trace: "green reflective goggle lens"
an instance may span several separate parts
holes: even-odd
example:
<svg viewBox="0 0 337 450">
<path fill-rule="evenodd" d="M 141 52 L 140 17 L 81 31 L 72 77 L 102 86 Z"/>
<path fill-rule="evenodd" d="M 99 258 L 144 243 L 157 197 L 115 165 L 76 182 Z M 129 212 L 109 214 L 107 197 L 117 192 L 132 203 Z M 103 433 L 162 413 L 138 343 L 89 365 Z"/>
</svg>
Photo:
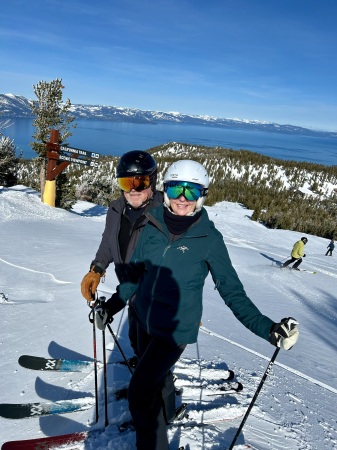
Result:
<svg viewBox="0 0 337 450">
<path fill-rule="evenodd" d="M 164 184 L 164 189 L 168 197 L 174 199 L 178 198 L 182 195 L 189 201 L 195 201 L 204 195 L 204 187 L 199 184 L 190 182 L 174 181 L 170 181 Z"/>
</svg>

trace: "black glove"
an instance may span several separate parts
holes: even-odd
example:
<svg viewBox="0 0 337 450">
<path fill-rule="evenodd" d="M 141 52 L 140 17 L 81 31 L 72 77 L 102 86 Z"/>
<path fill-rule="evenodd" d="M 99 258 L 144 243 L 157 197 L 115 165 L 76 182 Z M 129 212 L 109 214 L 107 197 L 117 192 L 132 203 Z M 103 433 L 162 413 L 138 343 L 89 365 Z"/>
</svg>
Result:
<svg viewBox="0 0 337 450">
<path fill-rule="evenodd" d="M 271 344 L 286 350 L 290 350 L 297 341 L 299 336 L 298 323 L 294 318 L 290 317 L 282 319 L 280 323 L 274 323 L 271 328 L 270 333 L 270 340 Z"/>
<path fill-rule="evenodd" d="M 95 314 L 95 323 L 97 328 L 103 331 L 106 325 L 113 321 L 113 316 L 119 312 L 119 311 L 125 307 L 124 301 L 120 299 L 117 293 L 114 293 L 111 298 L 107 301 L 105 301 L 105 297 L 100 297 L 96 302 L 94 306 Z"/>
<path fill-rule="evenodd" d="M 306 254 L 303 254 L 303 257 L 306 257 Z"/>
</svg>

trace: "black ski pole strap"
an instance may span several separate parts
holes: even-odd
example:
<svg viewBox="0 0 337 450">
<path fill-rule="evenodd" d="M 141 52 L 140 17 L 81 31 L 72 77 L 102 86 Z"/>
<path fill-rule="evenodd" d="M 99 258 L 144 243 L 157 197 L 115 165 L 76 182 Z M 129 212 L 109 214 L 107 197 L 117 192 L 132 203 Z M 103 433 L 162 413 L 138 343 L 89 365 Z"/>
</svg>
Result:
<svg viewBox="0 0 337 450">
<path fill-rule="evenodd" d="M 280 348 L 276 348 L 276 349 L 272 357 L 258 386 L 255 393 L 253 398 L 246 412 L 238 429 L 228 450 L 232 450 L 239 436 L 248 417 L 252 409 L 261 390 L 267 377 L 270 372 L 278 354 L 280 350 Z"/>
<path fill-rule="evenodd" d="M 94 313 L 93 308 L 92 308 L 88 316 L 89 320 L 90 323 L 94 323 Z"/>
<path fill-rule="evenodd" d="M 99 299 L 97 297 L 96 299 L 93 297 L 92 301 L 87 301 L 87 304 L 91 310 L 88 316 L 90 324 L 94 322 L 94 310 L 95 306 L 99 303 Z"/>
</svg>

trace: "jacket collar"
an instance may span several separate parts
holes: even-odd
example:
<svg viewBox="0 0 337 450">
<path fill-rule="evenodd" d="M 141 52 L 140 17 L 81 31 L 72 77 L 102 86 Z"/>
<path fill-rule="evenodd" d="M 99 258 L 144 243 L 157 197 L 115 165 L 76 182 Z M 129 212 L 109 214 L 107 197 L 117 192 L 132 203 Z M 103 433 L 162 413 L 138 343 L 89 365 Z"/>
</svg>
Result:
<svg viewBox="0 0 337 450">
<path fill-rule="evenodd" d="M 201 212 L 201 216 L 184 234 L 184 236 L 193 237 L 210 234 L 210 227 L 212 222 L 209 220 L 207 212 L 203 206 Z M 164 206 L 162 205 L 146 213 L 146 216 L 151 223 L 168 236 L 169 232 L 166 225 L 164 221 Z"/>
</svg>

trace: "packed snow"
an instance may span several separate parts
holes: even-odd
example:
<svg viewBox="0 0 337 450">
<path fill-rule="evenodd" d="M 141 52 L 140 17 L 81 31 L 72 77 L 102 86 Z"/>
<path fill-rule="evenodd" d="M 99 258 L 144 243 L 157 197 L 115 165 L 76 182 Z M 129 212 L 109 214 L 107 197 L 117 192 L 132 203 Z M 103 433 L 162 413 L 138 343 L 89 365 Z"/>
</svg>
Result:
<svg viewBox="0 0 337 450">
<path fill-rule="evenodd" d="M 93 328 L 87 317 L 90 311 L 80 292 L 80 284 L 97 250 L 105 224 L 106 208 L 79 201 L 71 212 L 47 206 L 41 202 L 37 192 L 23 186 L 0 188 L 0 303 L 2 326 L 0 331 L 1 353 L 1 403 L 23 403 L 43 401 L 75 400 L 85 397 L 91 399 L 91 408 L 66 414 L 16 420 L 0 418 L 0 444 L 10 440 L 26 439 L 104 428 L 103 369 L 99 367 L 99 420 L 95 425 L 94 388 L 94 373 L 60 373 L 25 369 L 18 364 L 18 357 L 24 354 L 57 358 L 93 360 Z M 330 257 L 324 257 L 329 240 L 309 235 L 305 250 L 307 255 L 300 267 L 312 272 L 297 272 L 277 267 L 289 257 L 292 246 L 304 234 L 283 230 L 272 230 L 250 220 L 252 212 L 236 203 L 222 202 L 206 209 L 218 229 L 222 232 L 233 263 L 248 294 L 261 311 L 275 321 L 291 315 L 299 321 L 300 337 L 296 346 L 288 352 L 281 350 L 234 448 L 239 450 L 249 445 L 258 450 L 329 450 L 337 448 L 336 402 L 337 398 L 336 349 L 337 299 L 337 253 Z M 169 428 L 170 450 L 175 450 L 182 446 L 189 450 L 228 448 L 275 349 L 267 342 L 251 333 L 238 322 L 220 297 L 209 276 L 204 287 L 204 311 L 198 342 L 188 347 L 174 369 L 178 377 L 177 386 L 182 388 L 182 395 L 177 397 L 177 405 L 187 401 L 192 416 L 202 420 L 213 419 L 211 426 L 185 428 Z M 135 448 L 135 433 L 131 431 L 120 433 L 116 425 L 130 418 L 126 400 L 113 401 L 110 396 L 108 408 L 109 426 L 93 440 L 76 445 L 76 449 L 107 449 L 130 450 Z M 235 372 L 235 379 L 244 385 L 242 393 L 208 397 L 206 387 L 209 381 L 219 379 L 229 368 Z M 127 385 L 131 374 L 125 366 L 109 364 L 107 374 L 109 391 Z M 127 334 L 126 309 L 115 317 L 112 327 L 126 356 L 132 356 Z M 115 290 L 116 278 L 112 264 L 107 271 L 105 283 L 99 286 L 99 295 L 108 297 Z M 107 362 L 119 361 L 121 357 L 109 332 L 106 332 Z M 102 337 L 100 331 L 97 335 L 98 357 L 102 361 Z"/>
</svg>

